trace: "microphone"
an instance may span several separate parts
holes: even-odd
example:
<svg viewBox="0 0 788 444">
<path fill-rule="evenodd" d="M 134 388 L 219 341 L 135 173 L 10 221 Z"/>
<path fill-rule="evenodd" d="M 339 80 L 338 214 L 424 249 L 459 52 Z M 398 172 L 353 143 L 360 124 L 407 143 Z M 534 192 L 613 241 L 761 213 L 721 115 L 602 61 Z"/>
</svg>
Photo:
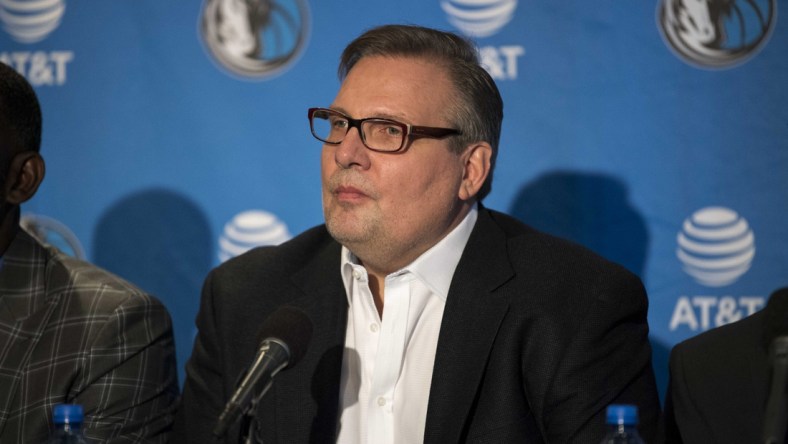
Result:
<svg viewBox="0 0 788 444">
<path fill-rule="evenodd" d="M 783 444 L 785 441 L 788 418 L 786 391 L 788 376 L 788 287 L 776 291 L 771 295 L 766 308 L 765 319 L 764 339 L 769 348 L 769 358 L 772 368 L 771 386 L 763 426 L 763 438 L 765 444 Z"/>
<path fill-rule="evenodd" d="M 279 308 L 265 320 L 258 336 L 260 340 L 257 355 L 219 417 L 213 433 L 218 438 L 223 437 L 229 428 L 245 410 L 252 399 L 252 395 L 256 386 L 261 382 L 265 385 L 257 396 L 258 399 L 264 395 L 270 387 L 273 381 L 273 377 L 281 370 L 293 367 L 304 355 L 311 338 L 313 326 L 308 316 L 300 310 L 293 307 L 284 306 Z"/>
</svg>

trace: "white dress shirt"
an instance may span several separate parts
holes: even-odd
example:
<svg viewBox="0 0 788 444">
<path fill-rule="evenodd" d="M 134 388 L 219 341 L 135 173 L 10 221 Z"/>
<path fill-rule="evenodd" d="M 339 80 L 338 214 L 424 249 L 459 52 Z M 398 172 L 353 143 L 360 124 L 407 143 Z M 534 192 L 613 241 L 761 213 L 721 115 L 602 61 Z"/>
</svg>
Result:
<svg viewBox="0 0 788 444">
<path fill-rule="evenodd" d="M 349 250 L 342 248 L 341 271 L 349 303 L 346 335 L 340 386 L 340 415 L 337 442 L 345 444 L 380 443 L 417 443 L 423 441 L 428 402 L 438 337 L 448 291 L 455 270 L 477 218 L 477 210 L 475 205 L 461 223 L 444 238 L 406 267 L 387 276 L 384 282 L 385 308 L 381 319 L 375 306 L 366 270 Z"/>
</svg>

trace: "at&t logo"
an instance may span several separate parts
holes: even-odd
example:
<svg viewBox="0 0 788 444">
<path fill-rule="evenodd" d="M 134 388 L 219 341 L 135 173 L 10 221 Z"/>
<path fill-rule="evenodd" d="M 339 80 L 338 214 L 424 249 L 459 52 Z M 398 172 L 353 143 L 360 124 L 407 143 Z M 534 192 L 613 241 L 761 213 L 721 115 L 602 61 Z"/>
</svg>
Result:
<svg viewBox="0 0 788 444">
<path fill-rule="evenodd" d="M 3 23 L 3 28 L 16 40 L 23 43 L 35 43 L 42 40 L 58 27 L 65 12 L 65 0 L 42 0 L 35 1 L 13 0 L 0 0 L 0 18 Z"/>
<path fill-rule="evenodd" d="M 755 236 L 747 221 L 732 209 L 721 207 L 706 207 L 695 212 L 683 222 L 681 229 L 677 236 L 677 245 L 676 254 L 685 272 L 701 285 L 714 288 L 723 287 L 734 283 L 750 269 L 755 255 Z M 679 296 L 670 321 L 669 330 L 674 331 L 683 327 L 693 331 L 702 331 L 737 321 L 756 312 L 765 305 L 765 296 L 738 296 L 727 295 L 719 296 L 707 294 L 692 296 Z"/>
<path fill-rule="evenodd" d="M 691 64 L 707 68 L 726 68 L 742 63 L 757 53 L 767 42 L 776 22 L 776 0 L 661 0 L 657 10 L 658 26 L 666 42 L 680 58 Z"/>
<path fill-rule="evenodd" d="M 766 298 L 762 296 L 743 296 L 739 297 L 702 295 L 703 296 L 681 296 L 678 300 L 671 318 L 669 329 L 674 332 L 682 326 L 692 331 L 703 331 L 737 321 L 756 312 L 765 306 Z"/>
<path fill-rule="evenodd" d="M 225 225 L 223 233 L 219 240 L 219 260 L 222 262 L 239 255 L 255 247 L 271 245 L 277 245 L 290 239 L 291 236 L 286 225 L 273 214 L 259 210 L 250 210 L 238 214 Z"/>
<path fill-rule="evenodd" d="M 34 44 L 43 40 L 58 28 L 65 13 L 66 6 L 64 0 L 0 0 L 0 19 L 3 29 L 16 41 L 23 44 Z M 67 79 L 67 66 L 74 58 L 74 51 L 59 51 L 22 51 L 0 52 L 0 61 L 12 67 L 27 78 L 30 83 L 35 86 L 46 85 L 63 85 Z"/>
<path fill-rule="evenodd" d="M 447 16 L 447 20 L 462 33 L 470 37 L 481 38 L 489 37 L 496 34 L 513 19 L 517 4 L 517 0 L 443 0 L 440 4 Z M 500 46 L 485 46 L 478 48 L 481 62 L 493 78 L 499 80 L 516 79 L 518 75 L 518 59 L 526 53 L 522 45 L 502 45 Z"/>
<path fill-rule="evenodd" d="M 442 9 L 447 13 L 449 22 L 465 34 L 474 37 L 487 37 L 496 33 L 511 20 L 517 5 L 517 0 L 446 0 L 441 2 Z"/>
<path fill-rule="evenodd" d="M 733 283 L 750 269 L 755 253 L 754 235 L 747 221 L 731 209 L 720 207 L 708 207 L 697 211 L 684 221 L 682 229 L 677 238 L 678 247 L 676 252 L 678 259 L 684 264 L 684 270 L 700 284 L 710 287 L 721 287 Z"/>
<path fill-rule="evenodd" d="M 306 0 L 205 0 L 201 18 L 200 33 L 205 46 L 216 61 L 231 73 L 250 79 L 265 79 L 280 73 L 296 61 L 305 47 L 309 32 L 309 12 Z"/>
</svg>

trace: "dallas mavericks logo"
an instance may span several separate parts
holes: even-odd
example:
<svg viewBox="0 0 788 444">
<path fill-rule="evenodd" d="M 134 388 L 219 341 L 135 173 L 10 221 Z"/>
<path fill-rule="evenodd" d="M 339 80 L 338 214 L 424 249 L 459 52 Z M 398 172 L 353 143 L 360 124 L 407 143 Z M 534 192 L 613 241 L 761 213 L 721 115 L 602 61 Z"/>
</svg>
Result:
<svg viewBox="0 0 788 444">
<path fill-rule="evenodd" d="M 0 0 L 0 20 L 2 20 L 3 28 L 18 42 L 29 44 L 39 42 L 45 38 L 58 27 L 65 12 L 65 0 Z"/>
<path fill-rule="evenodd" d="M 244 77 L 262 79 L 278 74 L 296 60 L 304 49 L 308 37 L 309 15 L 306 0 L 205 0 L 201 22 L 201 36 L 210 52 L 221 65 L 233 73 Z"/>
<path fill-rule="evenodd" d="M 222 262 L 239 255 L 257 246 L 276 245 L 289 240 L 291 236 L 286 225 L 273 214 L 258 210 L 251 210 L 240 213 L 225 225 L 223 233 L 219 240 L 219 258 Z"/>
<path fill-rule="evenodd" d="M 700 284 L 711 287 L 720 287 L 733 283 L 749 270 L 755 254 L 754 235 L 746 220 L 730 209 L 722 207 L 708 207 L 697 211 L 689 218 L 684 221 L 682 229 L 677 238 L 678 247 L 676 252 L 678 259 L 684 264 L 684 270 Z"/>
<path fill-rule="evenodd" d="M 466 35 L 474 37 L 487 37 L 496 33 L 512 19 L 517 5 L 517 0 L 445 0 L 441 2 L 442 9 L 447 13 L 449 22 Z"/>
<path fill-rule="evenodd" d="M 776 0 L 661 0 L 658 10 L 658 24 L 665 39 L 671 48 L 688 63 L 708 68 L 725 68 L 744 62 L 758 52 L 767 42 L 776 22 Z"/>
<path fill-rule="evenodd" d="M 52 218 L 46 216 L 28 213 L 24 213 L 20 218 L 20 225 L 30 234 L 42 243 L 56 247 L 65 253 L 73 257 L 84 260 L 86 256 L 82 244 L 73 232 L 64 224 Z"/>
</svg>

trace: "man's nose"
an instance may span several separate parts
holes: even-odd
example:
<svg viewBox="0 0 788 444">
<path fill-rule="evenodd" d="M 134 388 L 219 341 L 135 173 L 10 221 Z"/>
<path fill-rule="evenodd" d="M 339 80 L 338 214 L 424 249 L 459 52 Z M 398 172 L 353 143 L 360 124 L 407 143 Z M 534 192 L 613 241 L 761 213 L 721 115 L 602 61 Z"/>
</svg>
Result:
<svg viewBox="0 0 788 444">
<path fill-rule="evenodd" d="M 366 148 L 362 141 L 360 132 L 358 128 L 350 128 L 341 143 L 336 147 L 335 158 L 337 165 L 344 169 L 350 168 L 357 166 L 365 169 L 369 167 L 369 155 L 370 151 Z"/>
</svg>

